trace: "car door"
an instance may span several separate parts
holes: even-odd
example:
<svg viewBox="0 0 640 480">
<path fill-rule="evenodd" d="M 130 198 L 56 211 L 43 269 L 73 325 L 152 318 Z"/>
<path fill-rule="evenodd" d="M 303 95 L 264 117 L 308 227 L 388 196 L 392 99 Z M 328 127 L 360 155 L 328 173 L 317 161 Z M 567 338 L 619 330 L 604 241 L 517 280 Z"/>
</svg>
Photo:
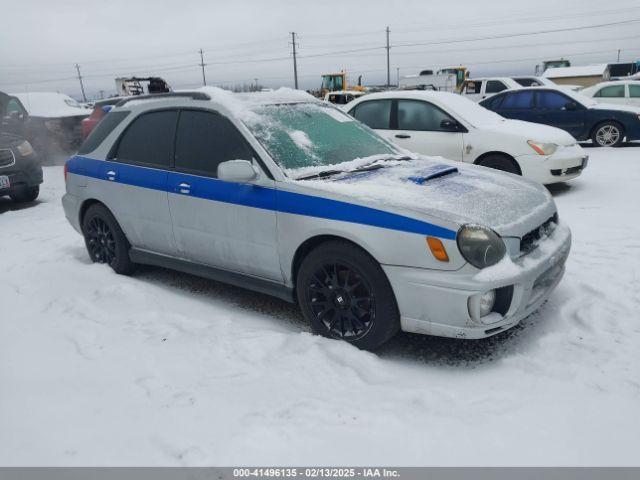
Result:
<svg viewBox="0 0 640 480">
<path fill-rule="evenodd" d="M 626 89 L 624 84 L 614 85 L 606 86 L 602 88 L 596 92 L 593 98 L 600 103 L 604 103 L 623 104 L 627 103 L 627 99 L 625 97 Z"/>
<path fill-rule="evenodd" d="M 391 139 L 400 146 L 414 152 L 426 155 L 439 156 L 453 160 L 462 160 L 463 142 L 463 130 L 457 121 L 450 115 L 430 102 L 419 100 L 397 99 L 393 109 L 392 120 L 392 129 L 393 135 Z"/>
<path fill-rule="evenodd" d="M 553 90 L 541 90 L 536 92 L 535 99 L 535 111 L 533 121 L 549 125 L 563 129 L 575 137 L 580 139 L 585 129 L 585 107 L 572 99 L 563 93 Z"/>
<path fill-rule="evenodd" d="M 127 235 L 128 239 L 133 246 L 144 250 L 171 255 L 175 253 L 175 247 L 166 191 L 168 171 L 171 167 L 173 152 L 173 142 L 178 114 L 177 110 L 161 110 L 144 113 L 132 120 L 119 139 L 111 156 L 99 169 L 99 176 L 103 181 L 96 184 L 95 188 L 99 189 L 99 196 L 113 213 Z"/>
<path fill-rule="evenodd" d="M 640 107 L 640 83 L 638 84 L 628 84 L 628 86 L 629 104 Z"/>
<path fill-rule="evenodd" d="M 256 155 L 242 134 L 227 117 L 213 111 L 183 109 L 180 114 L 175 143 L 175 168 L 168 178 L 168 198 L 177 250 L 180 257 L 198 263 L 268 279 L 282 281 L 282 276 L 276 241 L 275 183 L 258 164 Z M 250 184 L 227 182 L 217 179 L 217 168 L 221 162 L 238 159 L 253 161 L 261 173 L 258 179 Z"/>
</svg>

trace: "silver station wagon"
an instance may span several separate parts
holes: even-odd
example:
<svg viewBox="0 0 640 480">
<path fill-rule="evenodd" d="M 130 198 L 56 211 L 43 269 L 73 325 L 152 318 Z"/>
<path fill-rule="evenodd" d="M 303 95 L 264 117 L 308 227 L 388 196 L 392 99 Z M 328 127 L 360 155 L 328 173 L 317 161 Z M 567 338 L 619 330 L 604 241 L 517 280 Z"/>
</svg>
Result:
<svg viewBox="0 0 640 480">
<path fill-rule="evenodd" d="M 83 235 L 92 261 L 109 264 L 118 274 L 131 274 L 136 264 L 157 265 L 196 274 L 297 302 L 315 332 L 369 349 L 379 347 L 399 330 L 446 337 L 483 338 L 511 328 L 543 303 L 561 278 L 571 242 L 569 229 L 558 221 L 556 207 L 545 187 L 513 175 L 471 165 L 415 155 L 398 148 L 347 114 L 302 92 L 285 89 L 257 94 L 235 94 L 211 87 L 191 92 L 179 92 L 124 100 L 107 115 L 65 167 L 66 189 L 62 204 L 70 224 Z"/>
</svg>

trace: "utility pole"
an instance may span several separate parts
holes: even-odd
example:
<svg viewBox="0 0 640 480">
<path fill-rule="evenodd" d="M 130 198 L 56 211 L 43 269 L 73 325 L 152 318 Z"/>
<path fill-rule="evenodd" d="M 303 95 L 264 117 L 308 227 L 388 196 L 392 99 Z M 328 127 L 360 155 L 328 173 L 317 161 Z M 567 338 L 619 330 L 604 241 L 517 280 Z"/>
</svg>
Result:
<svg viewBox="0 0 640 480">
<path fill-rule="evenodd" d="M 387 61 L 387 88 L 390 88 L 390 45 L 389 40 L 390 30 L 388 25 L 386 28 L 386 39 Z"/>
<path fill-rule="evenodd" d="M 81 74 L 80 72 L 80 68 L 79 64 L 77 64 L 75 65 L 77 72 L 78 76 L 77 77 L 80 83 L 81 90 L 83 98 L 83 101 L 86 102 L 87 100 L 85 93 L 84 87 Z"/>
<path fill-rule="evenodd" d="M 619 64 L 620 60 L 620 54 L 621 50 L 619 49 L 618 48 L 617 55 L 617 61 Z"/>
<path fill-rule="evenodd" d="M 200 49 L 199 52 L 201 59 L 201 63 L 199 64 L 201 67 L 202 71 L 203 85 L 206 86 L 205 66 L 203 58 L 203 53 L 204 53 L 202 49 Z"/>
<path fill-rule="evenodd" d="M 400 68 L 398 66 L 397 68 L 397 85 L 399 88 L 399 78 L 400 80 L 399 72 Z"/>
<path fill-rule="evenodd" d="M 292 40 L 292 50 L 293 56 L 294 78 L 294 83 L 295 89 L 298 89 L 298 80 L 297 67 L 296 46 L 296 42 L 295 38 L 296 34 L 295 32 L 291 32 Z"/>
</svg>

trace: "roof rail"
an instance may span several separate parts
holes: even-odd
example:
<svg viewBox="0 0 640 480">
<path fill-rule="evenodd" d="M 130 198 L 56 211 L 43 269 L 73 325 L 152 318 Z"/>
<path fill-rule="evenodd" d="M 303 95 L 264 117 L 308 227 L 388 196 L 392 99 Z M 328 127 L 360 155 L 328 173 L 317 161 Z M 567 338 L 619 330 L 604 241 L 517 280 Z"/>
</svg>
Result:
<svg viewBox="0 0 640 480">
<path fill-rule="evenodd" d="M 122 106 L 131 101 L 136 100 L 149 100 L 171 98 L 182 97 L 189 98 L 195 100 L 211 100 L 211 97 L 207 94 L 203 92 L 167 92 L 169 93 L 150 94 L 144 95 L 140 95 L 128 97 L 121 100 L 116 104 L 116 108 Z"/>
</svg>

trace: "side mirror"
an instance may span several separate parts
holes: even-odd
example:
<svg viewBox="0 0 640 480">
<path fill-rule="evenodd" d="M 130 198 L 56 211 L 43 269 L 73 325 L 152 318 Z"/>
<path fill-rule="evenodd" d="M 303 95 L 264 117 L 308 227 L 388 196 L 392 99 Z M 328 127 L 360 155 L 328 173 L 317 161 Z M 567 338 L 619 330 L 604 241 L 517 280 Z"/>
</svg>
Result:
<svg viewBox="0 0 640 480">
<path fill-rule="evenodd" d="M 250 161 L 244 160 L 230 160 L 221 163 L 218 165 L 217 174 L 218 179 L 225 181 L 237 183 L 247 183 L 258 178 L 258 171 Z"/>
<path fill-rule="evenodd" d="M 564 110 L 569 111 L 576 111 L 577 109 L 577 104 L 574 102 L 569 102 L 564 106 Z"/>
<path fill-rule="evenodd" d="M 105 105 L 101 107 L 101 109 L 104 114 L 108 113 L 112 110 L 114 106 L 112 105 Z"/>
<path fill-rule="evenodd" d="M 441 121 L 440 125 L 441 129 L 448 131 L 458 131 L 459 129 L 458 125 L 456 122 L 446 119 L 445 119 Z"/>
</svg>

